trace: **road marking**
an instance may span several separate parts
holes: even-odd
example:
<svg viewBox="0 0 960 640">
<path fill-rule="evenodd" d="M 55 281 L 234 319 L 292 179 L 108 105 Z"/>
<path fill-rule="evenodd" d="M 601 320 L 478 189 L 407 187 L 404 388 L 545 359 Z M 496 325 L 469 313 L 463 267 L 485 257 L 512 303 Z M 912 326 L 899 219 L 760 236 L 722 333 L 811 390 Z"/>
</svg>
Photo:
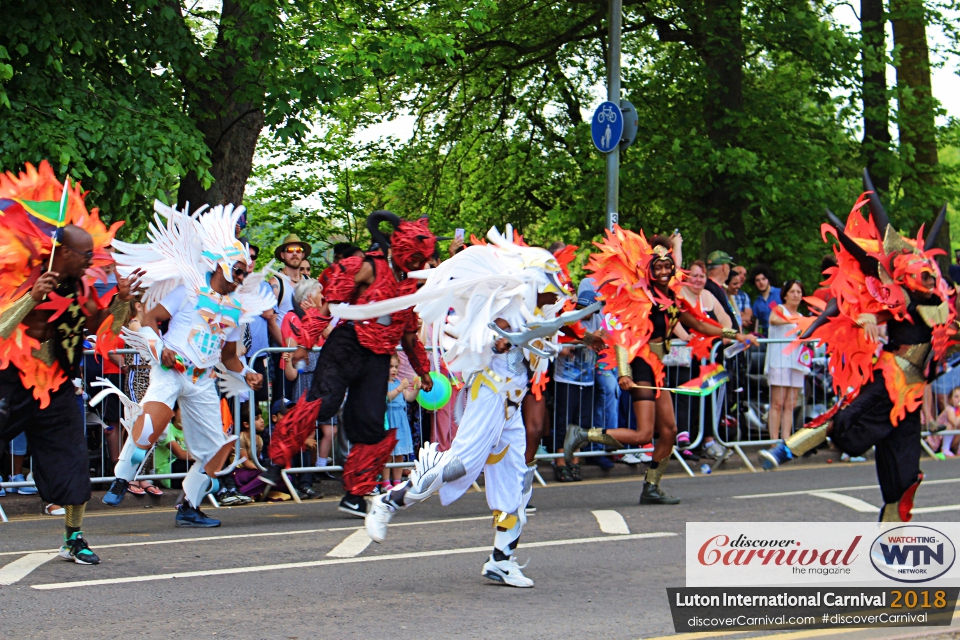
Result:
<svg viewBox="0 0 960 640">
<path fill-rule="evenodd" d="M 359 527 L 351 526 L 349 527 L 341 527 L 258 533 L 171 539 L 123 543 L 103 544 L 95 545 L 97 549 L 131 547 L 213 541 L 249 538 L 312 534 L 325 532 L 356 531 Z M 392 523 L 391 527 L 411 526 L 474 521 L 490 521 L 490 515 L 482 516 Z M 49 553 L 57 550 L 31 550 L 0 552 L 0 556 L 29 554 L 36 553 Z"/>
<path fill-rule="evenodd" d="M 475 553 L 489 553 L 490 546 L 476 547 L 405 553 L 386 555 L 331 559 L 293 563 L 174 573 L 57 583 L 31 585 L 36 590 L 50 590 L 175 579 L 248 573 L 358 563 L 431 557 Z M 523 544 L 524 549 L 543 547 L 596 543 L 602 542 L 636 540 L 678 536 L 673 532 L 656 532 L 650 533 L 532 542 Z"/>
<path fill-rule="evenodd" d="M 622 535 L 631 533 L 622 515 L 614 510 L 596 510 L 591 512 L 596 519 L 602 532 L 609 534 L 618 534 Z"/>
<path fill-rule="evenodd" d="M 912 514 L 934 513 L 960 510 L 960 503 L 955 505 L 936 506 L 915 508 L 912 509 Z"/>
<path fill-rule="evenodd" d="M 748 499 L 776 497 L 798 495 L 808 495 L 812 493 L 824 492 L 848 491 L 870 489 L 878 489 L 878 484 L 867 485 L 804 490 L 770 493 L 731 496 L 735 499 Z M 956 483 L 960 482 L 960 478 L 950 478 L 952 479 L 930 480 L 925 480 L 921 486 L 926 486 L 938 484 Z"/>
<path fill-rule="evenodd" d="M 810 495 L 813 496 L 823 498 L 840 504 L 850 508 L 860 513 L 879 513 L 880 508 L 854 497 L 842 494 L 825 491 L 811 492 Z"/>
<path fill-rule="evenodd" d="M 42 565 L 56 557 L 58 557 L 58 553 L 32 553 L 10 563 L 0 568 L 0 585 L 5 586 L 11 585 L 17 582 Z"/>
<path fill-rule="evenodd" d="M 370 545 L 372 541 L 365 529 L 358 529 L 352 533 L 327 554 L 328 557 L 343 558 L 351 558 L 357 556 L 361 553 Z"/>
</svg>

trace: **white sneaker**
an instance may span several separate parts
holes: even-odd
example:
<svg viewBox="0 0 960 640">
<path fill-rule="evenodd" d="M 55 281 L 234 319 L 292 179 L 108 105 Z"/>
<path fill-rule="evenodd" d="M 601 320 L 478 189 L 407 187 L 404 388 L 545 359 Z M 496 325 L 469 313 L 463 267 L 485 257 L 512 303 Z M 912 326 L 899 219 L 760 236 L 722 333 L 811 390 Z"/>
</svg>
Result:
<svg viewBox="0 0 960 640">
<path fill-rule="evenodd" d="M 631 454 L 624 454 L 622 458 L 622 462 L 626 464 L 633 465 L 640 464 L 643 460 L 635 454 L 629 453 Z"/>
<path fill-rule="evenodd" d="M 381 543 L 385 540 L 388 526 L 397 510 L 395 507 L 385 502 L 386 495 L 378 495 L 370 501 L 369 508 L 365 517 L 365 527 L 369 537 L 375 542 Z"/>
<path fill-rule="evenodd" d="M 514 556 L 511 556 L 508 560 L 496 561 L 491 555 L 483 567 L 482 576 L 491 580 L 515 587 L 522 588 L 529 588 L 534 587 L 534 581 L 523 575 L 522 570 L 528 564 L 518 565 Z"/>
<path fill-rule="evenodd" d="M 652 462 L 652 455 L 647 453 L 641 453 L 639 457 L 640 461 L 643 463 L 648 463 Z"/>
</svg>

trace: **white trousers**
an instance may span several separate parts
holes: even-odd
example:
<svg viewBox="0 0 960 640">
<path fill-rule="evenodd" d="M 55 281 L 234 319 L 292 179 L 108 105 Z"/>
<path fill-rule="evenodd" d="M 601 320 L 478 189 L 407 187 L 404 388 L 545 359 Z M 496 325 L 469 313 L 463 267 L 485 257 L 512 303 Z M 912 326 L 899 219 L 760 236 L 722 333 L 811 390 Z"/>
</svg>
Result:
<svg viewBox="0 0 960 640">
<path fill-rule="evenodd" d="M 489 508 L 507 513 L 516 513 L 520 507 L 524 478 L 527 468 L 525 460 L 526 434 L 519 406 L 509 419 L 505 418 L 505 400 L 503 394 L 499 394 L 485 386 L 480 386 L 477 399 L 468 401 L 456 435 L 451 444 L 450 453 L 459 457 L 467 473 L 457 480 L 444 484 L 439 491 L 442 504 L 447 506 L 463 495 L 483 471 L 485 478 L 485 491 Z"/>
<path fill-rule="evenodd" d="M 147 402 L 160 402 L 172 410 L 175 403 L 180 408 L 183 433 L 189 455 L 203 465 L 207 464 L 227 442 L 220 413 L 220 402 L 214 378 L 209 375 L 200 377 L 194 382 L 193 377 L 154 364 L 151 368 L 151 374 L 148 388 L 141 402 L 141 406 L 145 406 Z M 164 429 L 167 425 L 154 425 L 154 429 Z"/>
</svg>

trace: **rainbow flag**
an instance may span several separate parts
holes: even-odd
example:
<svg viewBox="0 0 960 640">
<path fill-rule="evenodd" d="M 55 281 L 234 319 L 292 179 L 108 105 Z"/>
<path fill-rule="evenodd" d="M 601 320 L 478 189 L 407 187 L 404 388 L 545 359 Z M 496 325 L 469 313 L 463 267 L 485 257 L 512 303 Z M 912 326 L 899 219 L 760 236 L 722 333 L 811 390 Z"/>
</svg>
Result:
<svg viewBox="0 0 960 640">
<path fill-rule="evenodd" d="M 32 201 L 19 198 L 10 198 L 15 202 L 21 205 L 36 226 L 45 234 L 52 235 L 57 228 L 65 227 L 68 196 L 69 177 L 65 181 L 62 196 L 59 202 L 51 200 L 39 201 Z"/>
<path fill-rule="evenodd" d="M 701 375 L 673 389 L 674 393 L 685 395 L 698 396 L 705 396 L 709 395 L 719 387 L 727 382 L 729 376 L 722 364 L 715 364 L 701 366 Z"/>
</svg>

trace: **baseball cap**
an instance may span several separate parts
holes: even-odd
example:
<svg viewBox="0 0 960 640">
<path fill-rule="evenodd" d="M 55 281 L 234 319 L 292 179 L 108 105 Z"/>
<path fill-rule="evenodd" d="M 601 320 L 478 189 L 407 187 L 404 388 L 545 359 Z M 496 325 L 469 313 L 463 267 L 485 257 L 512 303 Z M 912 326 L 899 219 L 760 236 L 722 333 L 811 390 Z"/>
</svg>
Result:
<svg viewBox="0 0 960 640">
<path fill-rule="evenodd" d="M 290 400 L 283 398 L 273 401 L 271 408 L 271 413 L 274 415 L 279 415 L 284 413 L 291 407 L 295 406 L 295 403 Z"/>
<path fill-rule="evenodd" d="M 733 264 L 734 262 L 733 258 L 727 253 L 716 249 L 707 256 L 707 267 L 715 267 L 727 264 Z"/>
</svg>

